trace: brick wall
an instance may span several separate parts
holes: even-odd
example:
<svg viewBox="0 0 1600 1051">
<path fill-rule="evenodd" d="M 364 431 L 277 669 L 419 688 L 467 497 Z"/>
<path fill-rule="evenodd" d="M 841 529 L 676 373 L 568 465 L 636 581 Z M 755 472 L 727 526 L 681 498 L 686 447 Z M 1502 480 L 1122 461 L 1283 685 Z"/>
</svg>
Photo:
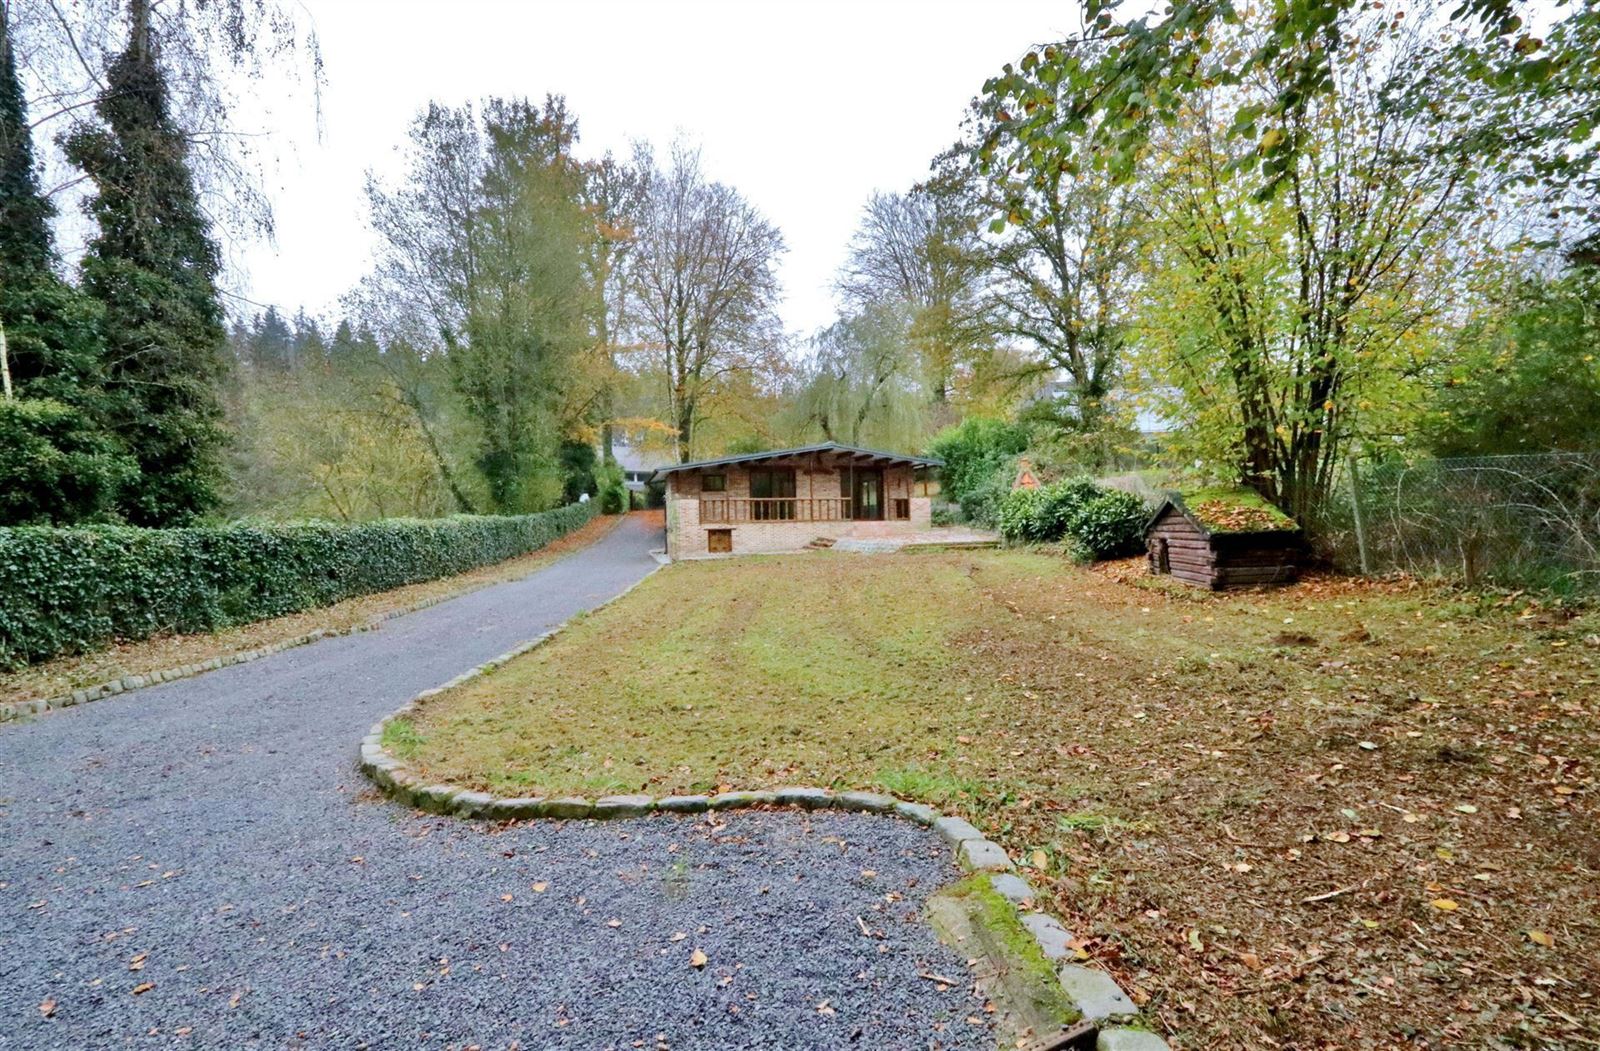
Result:
<svg viewBox="0 0 1600 1051">
<path fill-rule="evenodd" d="M 777 553 L 802 549 L 816 538 L 869 538 L 901 535 L 931 528 L 931 498 L 917 495 L 913 468 L 893 467 L 884 470 L 884 511 L 890 513 L 895 499 L 909 499 L 910 520 L 859 521 L 797 521 L 700 523 L 701 476 L 697 471 L 670 474 L 666 493 L 668 554 L 672 559 L 702 557 L 708 555 L 708 533 L 715 528 L 731 530 L 733 553 Z M 835 498 L 840 495 L 839 469 L 830 466 L 796 469 L 796 499 Z M 715 470 L 725 475 L 726 491 L 705 496 L 736 498 L 749 497 L 749 470 L 735 464 Z"/>
</svg>

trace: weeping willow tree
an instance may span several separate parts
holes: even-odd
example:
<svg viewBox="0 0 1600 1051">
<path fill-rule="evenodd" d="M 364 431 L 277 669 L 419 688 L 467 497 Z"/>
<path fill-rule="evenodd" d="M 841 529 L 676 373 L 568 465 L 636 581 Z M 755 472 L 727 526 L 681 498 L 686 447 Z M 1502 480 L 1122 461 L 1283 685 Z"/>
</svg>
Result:
<svg viewBox="0 0 1600 1051">
<path fill-rule="evenodd" d="M 878 302 L 843 317 L 817 335 L 804 370 L 798 405 L 808 427 L 819 429 L 825 439 L 851 445 L 890 448 L 918 448 L 927 436 L 929 392 L 921 379 L 920 358 L 915 339 L 913 309 L 899 302 Z"/>
</svg>

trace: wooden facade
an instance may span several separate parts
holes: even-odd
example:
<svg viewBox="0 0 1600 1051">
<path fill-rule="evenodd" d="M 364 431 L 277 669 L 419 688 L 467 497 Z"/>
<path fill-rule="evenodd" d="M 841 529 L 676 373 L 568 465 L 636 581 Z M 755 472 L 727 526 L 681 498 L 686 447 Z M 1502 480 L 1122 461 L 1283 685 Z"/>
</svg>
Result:
<svg viewBox="0 0 1600 1051">
<path fill-rule="evenodd" d="M 932 458 L 824 444 L 673 465 L 658 470 L 655 477 L 666 483 L 667 553 L 672 558 L 800 550 L 818 541 L 889 536 L 930 528 L 931 516 L 928 470 L 940 464 Z"/>
<path fill-rule="evenodd" d="M 1177 499 L 1167 499 L 1150 520 L 1145 533 L 1148 560 L 1151 574 L 1165 575 L 1214 590 L 1226 587 L 1290 583 L 1297 578 L 1303 539 L 1298 529 L 1279 529 L 1244 531 L 1222 531 L 1209 529 Z"/>
</svg>

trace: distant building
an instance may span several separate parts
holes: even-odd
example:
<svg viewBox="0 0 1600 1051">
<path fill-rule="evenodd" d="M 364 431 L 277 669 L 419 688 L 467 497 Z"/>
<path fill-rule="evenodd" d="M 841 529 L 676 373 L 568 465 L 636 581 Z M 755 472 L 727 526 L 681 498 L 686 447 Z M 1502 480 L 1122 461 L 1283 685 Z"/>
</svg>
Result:
<svg viewBox="0 0 1600 1051">
<path fill-rule="evenodd" d="M 618 441 L 613 447 L 613 456 L 623 472 L 625 489 L 636 492 L 644 492 L 648 483 L 657 470 L 671 465 L 675 462 L 670 450 L 656 451 L 636 448 Z"/>
</svg>

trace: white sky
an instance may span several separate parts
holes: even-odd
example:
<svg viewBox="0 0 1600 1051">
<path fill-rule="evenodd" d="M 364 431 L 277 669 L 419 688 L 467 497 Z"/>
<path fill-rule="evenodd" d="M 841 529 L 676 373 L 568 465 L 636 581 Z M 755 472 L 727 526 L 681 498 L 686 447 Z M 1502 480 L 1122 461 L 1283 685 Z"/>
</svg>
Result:
<svg viewBox="0 0 1600 1051">
<path fill-rule="evenodd" d="M 366 271 L 369 248 L 361 189 L 366 168 L 396 176 L 408 123 L 429 99 L 454 104 L 490 96 L 565 94 L 579 121 L 583 156 L 609 149 L 625 156 L 636 138 L 664 147 L 678 134 L 701 145 L 710 176 L 736 186 L 782 229 L 790 248 L 781 271 L 787 293 L 783 319 L 792 331 L 807 333 L 833 318 L 831 284 L 863 205 L 872 190 L 903 190 L 924 176 L 932 156 L 953 141 L 967 102 L 989 76 L 1035 43 L 1065 36 L 1077 20 L 1074 0 L 888 0 L 581 2 L 465 0 L 302 0 L 319 33 L 326 69 L 321 140 L 309 101 L 266 84 L 268 116 L 257 118 L 277 158 L 268 188 L 275 203 L 277 243 L 242 250 L 247 295 L 258 301 L 328 313 Z"/>
</svg>

